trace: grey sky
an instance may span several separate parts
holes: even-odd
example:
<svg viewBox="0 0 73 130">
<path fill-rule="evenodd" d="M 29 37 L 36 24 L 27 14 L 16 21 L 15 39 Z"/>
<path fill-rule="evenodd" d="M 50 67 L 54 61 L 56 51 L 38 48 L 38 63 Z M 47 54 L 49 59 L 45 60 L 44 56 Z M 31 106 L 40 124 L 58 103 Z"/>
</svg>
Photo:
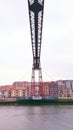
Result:
<svg viewBox="0 0 73 130">
<path fill-rule="evenodd" d="M 0 0 L 0 84 L 10 84 L 15 81 L 31 81 L 31 77 L 32 59 L 32 50 L 31 46 L 30 29 L 29 24 L 28 5 L 27 0 Z M 45 0 L 44 8 L 44 12 L 43 31 L 42 45 L 41 58 L 41 63 L 43 74 L 43 80 L 45 81 L 63 79 L 73 79 L 73 0 Z"/>
</svg>

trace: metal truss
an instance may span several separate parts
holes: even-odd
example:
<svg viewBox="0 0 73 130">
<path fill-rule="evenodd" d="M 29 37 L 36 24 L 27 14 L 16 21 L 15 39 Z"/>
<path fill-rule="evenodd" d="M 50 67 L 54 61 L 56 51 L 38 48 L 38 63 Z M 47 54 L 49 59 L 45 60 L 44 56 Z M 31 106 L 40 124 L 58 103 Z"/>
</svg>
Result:
<svg viewBox="0 0 73 130">
<path fill-rule="evenodd" d="M 38 70 L 39 72 L 39 81 L 43 80 L 42 79 L 42 74 L 40 65 L 40 61 L 41 47 L 42 34 L 42 30 L 43 18 L 43 14 L 44 4 L 44 0 L 28 0 L 29 14 L 30 25 L 31 37 L 32 45 L 33 59 L 32 75 L 32 80 L 35 81 L 35 72 L 33 71 Z"/>
</svg>

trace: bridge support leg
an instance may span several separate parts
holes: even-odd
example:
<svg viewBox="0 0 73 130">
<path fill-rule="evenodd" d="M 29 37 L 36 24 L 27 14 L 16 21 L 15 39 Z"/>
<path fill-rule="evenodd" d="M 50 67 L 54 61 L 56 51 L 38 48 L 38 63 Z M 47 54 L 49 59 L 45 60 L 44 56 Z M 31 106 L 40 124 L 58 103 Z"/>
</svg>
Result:
<svg viewBox="0 0 73 130">
<path fill-rule="evenodd" d="M 41 66 L 40 68 L 36 70 L 37 69 L 32 68 L 32 73 L 31 86 L 31 95 L 34 96 L 40 96 L 40 86 L 41 88 L 40 83 L 42 83 L 42 73 Z M 36 75 L 35 77 L 36 71 L 38 71 L 38 82 L 36 82 Z"/>
</svg>

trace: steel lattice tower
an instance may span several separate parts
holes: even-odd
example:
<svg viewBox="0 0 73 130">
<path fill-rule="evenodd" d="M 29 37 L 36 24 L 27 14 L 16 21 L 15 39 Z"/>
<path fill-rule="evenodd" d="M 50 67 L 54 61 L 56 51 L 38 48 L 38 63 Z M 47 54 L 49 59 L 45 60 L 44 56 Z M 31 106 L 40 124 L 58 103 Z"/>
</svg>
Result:
<svg viewBox="0 0 73 130">
<path fill-rule="evenodd" d="M 42 73 L 40 60 L 41 48 L 42 33 L 42 29 L 43 19 L 43 14 L 44 4 L 44 0 L 28 0 L 29 14 L 30 25 L 31 37 L 32 45 L 33 59 L 32 74 L 32 82 L 35 82 L 35 74 L 36 70 L 38 70 L 39 78 L 39 82 L 42 82 Z"/>
</svg>

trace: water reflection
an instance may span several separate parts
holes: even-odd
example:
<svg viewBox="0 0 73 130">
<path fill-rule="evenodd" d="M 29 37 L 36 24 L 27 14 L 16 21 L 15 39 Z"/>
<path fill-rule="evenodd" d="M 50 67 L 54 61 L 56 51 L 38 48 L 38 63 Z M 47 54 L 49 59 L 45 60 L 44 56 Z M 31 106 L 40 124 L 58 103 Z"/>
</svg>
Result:
<svg viewBox="0 0 73 130">
<path fill-rule="evenodd" d="M 32 106 L 28 107 L 24 106 L 0 106 L 0 130 L 73 130 L 73 106 Z"/>
</svg>

